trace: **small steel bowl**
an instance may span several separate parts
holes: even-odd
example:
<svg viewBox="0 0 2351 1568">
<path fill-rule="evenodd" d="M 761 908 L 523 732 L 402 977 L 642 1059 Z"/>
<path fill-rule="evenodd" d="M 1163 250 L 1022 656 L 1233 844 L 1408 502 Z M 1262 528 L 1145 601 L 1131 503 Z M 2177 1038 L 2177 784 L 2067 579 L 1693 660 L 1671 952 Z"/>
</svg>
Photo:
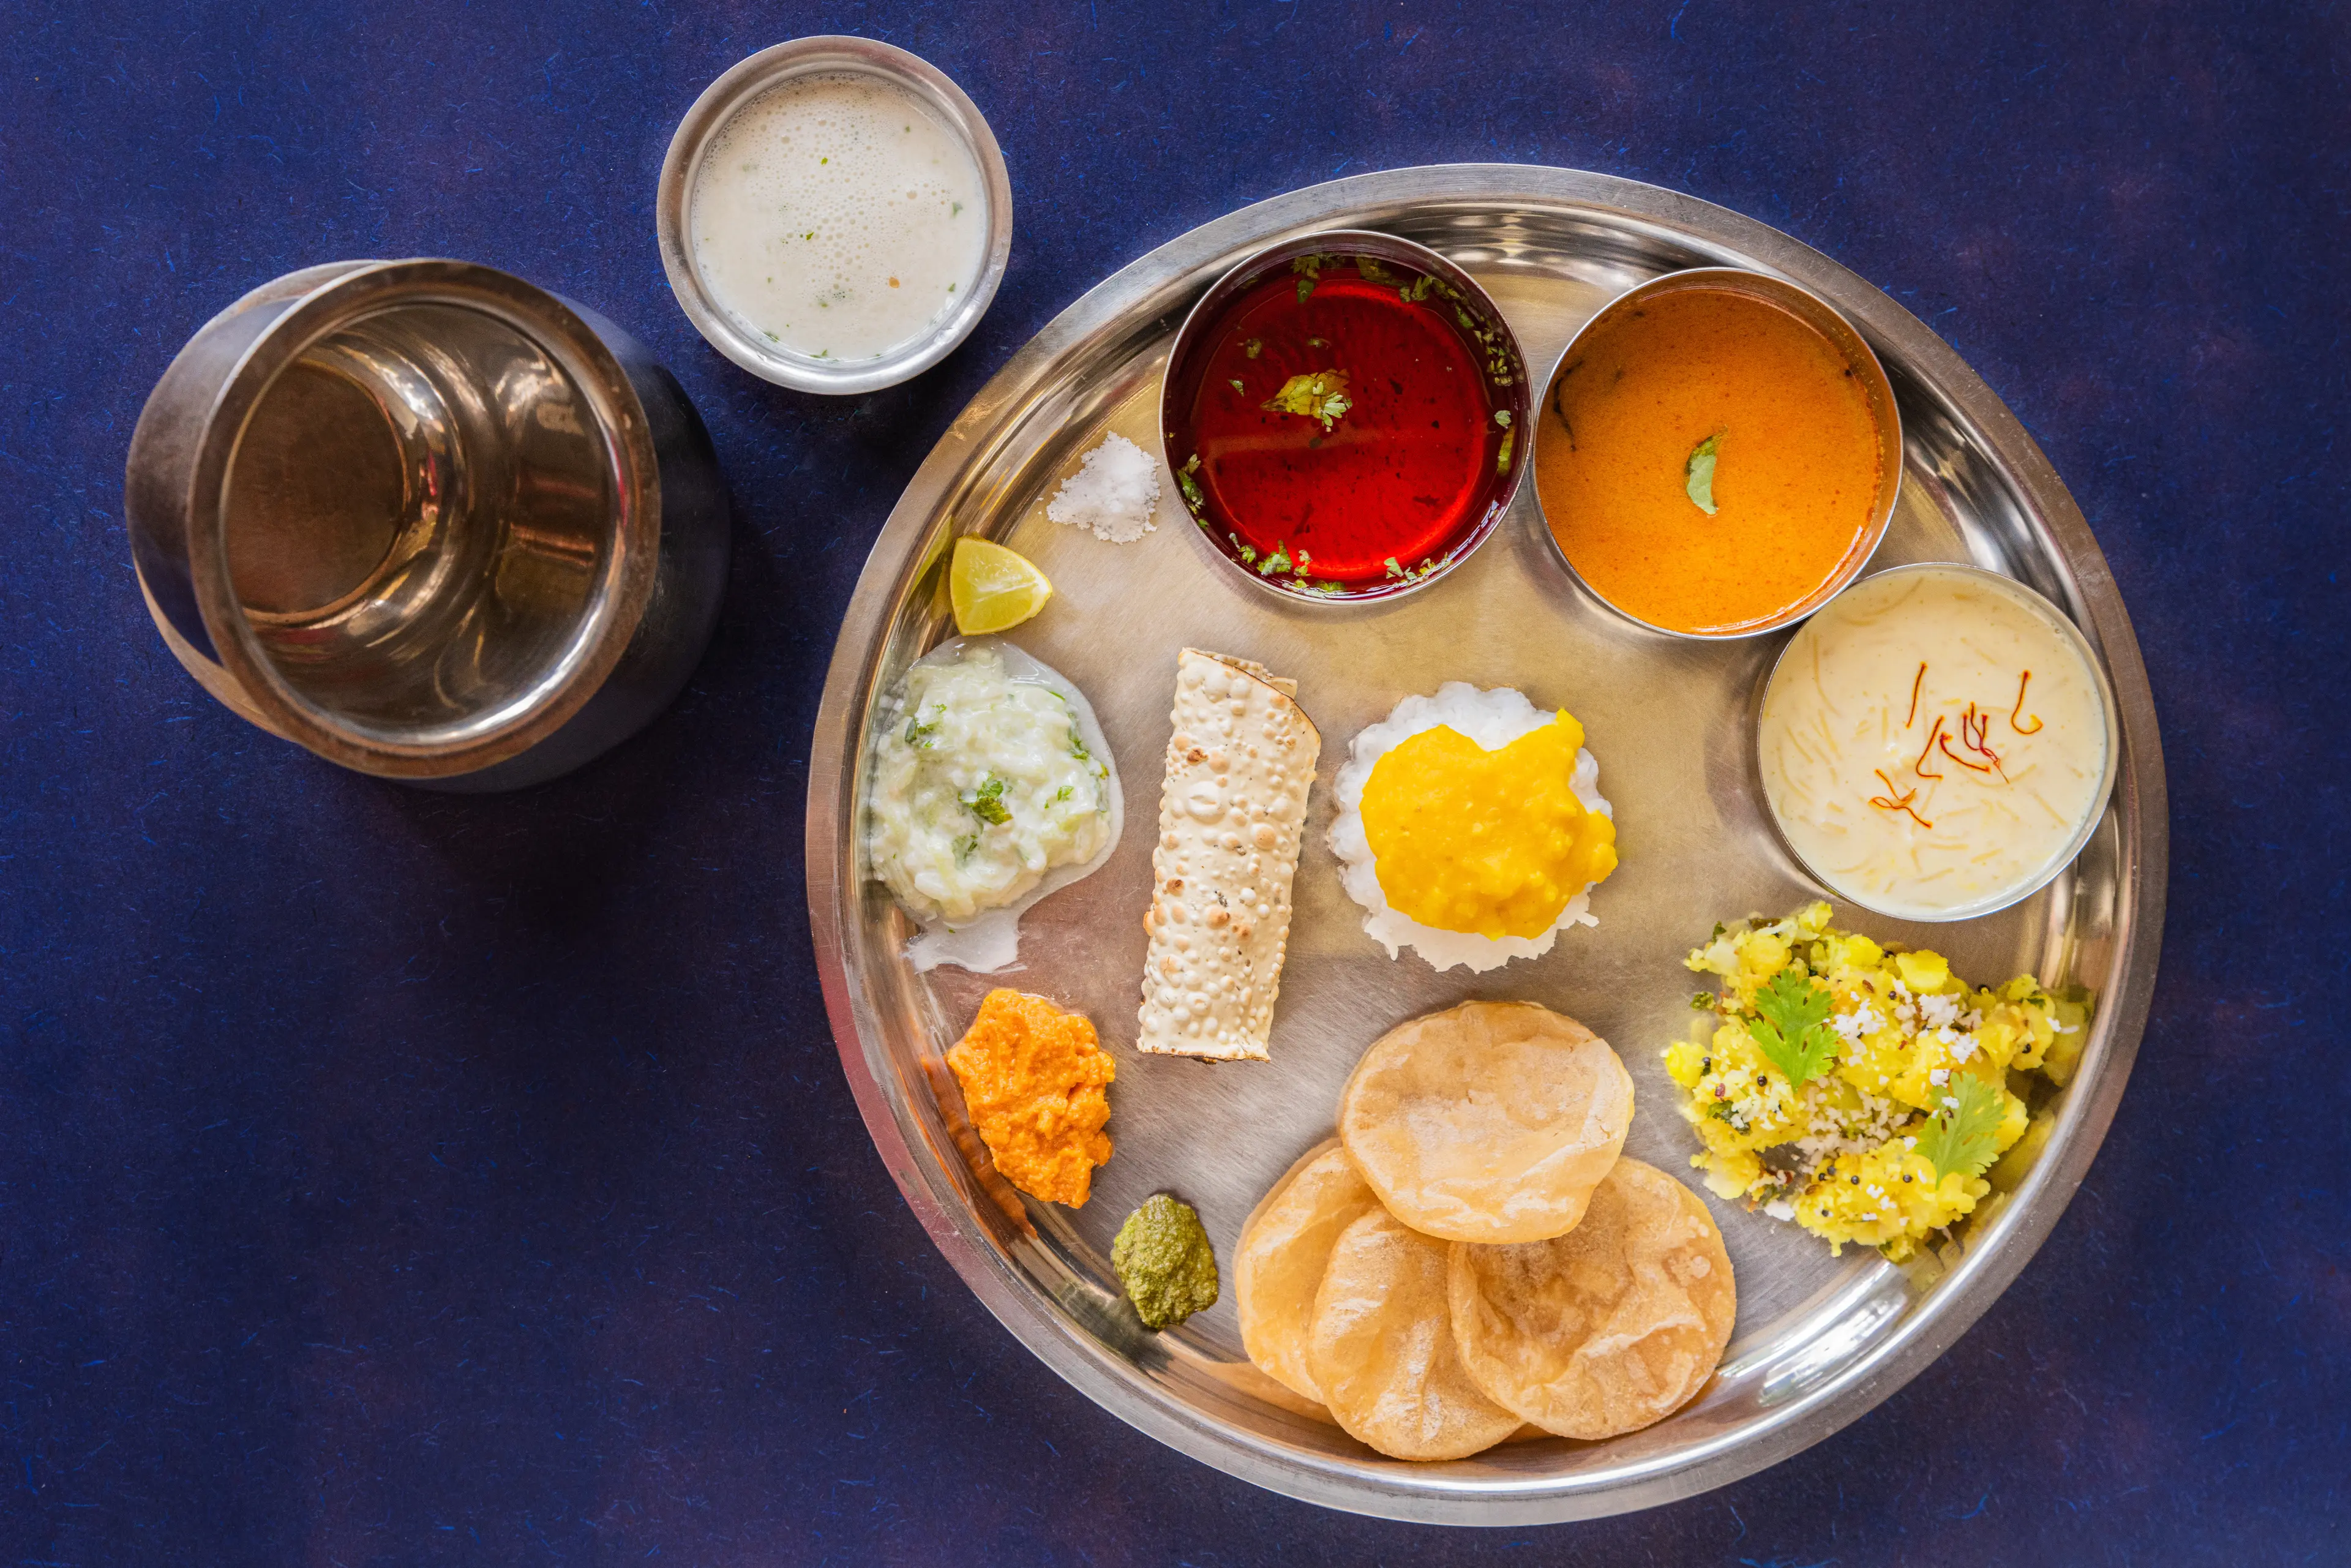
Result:
<svg viewBox="0 0 2351 1568">
<path fill-rule="evenodd" d="M 455 260 L 329 263 L 264 284 L 205 324 L 174 359 L 143 407 L 127 457 L 125 507 L 141 592 L 169 648 L 206 690 L 249 721 L 350 769 L 464 791 L 517 788 L 558 776 L 632 735 L 672 700 L 699 657 L 714 624 L 728 562 L 727 501 L 707 434 L 679 386 L 637 342 L 604 319 L 499 270 Z"/>
<path fill-rule="evenodd" d="M 773 46 L 737 62 L 705 89 L 681 120 L 669 144 L 657 186 L 656 213 L 660 254 L 676 301 L 704 338 L 730 361 L 765 380 L 798 390 L 826 394 L 861 393 L 896 384 L 936 364 L 967 337 L 988 308 L 1008 267 L 1012 230 L 1012 201 L 1006 162 L 984 116 L 956 83 L 926 60 L 887 43 L 849 36 L 813 36 Z M 818 75 L 876 78 L 907 92 L 965 142 L 982 175 L 988 244 L 979 276 L 962 304 L 924 334 L 883 360 L 839 363 L 796 352 L 747 329 L 722 307 L 704 285 L 688 240 L 690 206 L 704 155 L 727 121 L 758 96 L 789 79 Z"/>
<path fill-rule="evenodd" d="M 1806 859 L 1792 842 L 1768 780 L 1761 751 L 1761 716 L 1779 674 L 1805 634 L 1802 631 L 1782 648 L 1749 703 L 1749 759 L 1752 782 L 1780 848 L 1820 887 L 1838 899 L 1890 917 L 1924 924 L 1940 924 L 1980 918 L 2011 907 L 2039 893 L 2078 858 L 2103 821 L 2120 771 L 2122 732 L 2118 706 L 2106 669 L 2086 636 L 2062 609 L 2030 586 L 2011 577 L 1971 565 L 1947 561 L 1920 561 L 1890 568 L 1865 579 L 1867 583 L 1912 575 L 1935 574 L 1976 579 L 2015 601 L 2048 624 L 2083 659 L 2097 692 L 2105 735 L 2104 772 L 2082 821 L 2066 847 L 2029 880 L 1969 904 L 1940 910 L 1888 906 L 1850 888 Z"/>
<path fill-rule="evenodd" d="M 1532 486 L 1544 533 L 1562 568 L 1591 600 L 1630 625 L 1674 638 L 1715 643 L 1754 637 L 1799 622 L 1833 599 L 1865 568 L 1887 529 L 1898 494 L 1903 465 L 1903 440 L 1899 410 L 1883 367 L 1861 334 L 1832 306 L 1803 287 L 1765 274 L 1732 267 L 1699 267 L 1669 273 L 1634 287 L 1609 302 L 1571 338 L 1547 381 L 1530 441 L 1529 466 L 1535 466 L 1552 425 L 1562 378 L 1582 344 L 1604 323 L 1664 294 L 1694 289 L 1737 291 L 1787 311 L 1827 337 L 1855 371 L 1871 413 L 1879 448 L 1880 486 L 1867 524 L 1834 572 L 1801 602 L 1768 620 L 1724 630 L 1700 632 L 1656 625 L 1617 606 L 1577 571 L 1543 508 L 1540 479 Z"/>
<path fill-rule="evenodd" d="M 1437 277 L 1457 292 L 1456 302 L 1491 340 L 1511 372 L 1505 392 L 1512 431 L 1525 431 L 1531 420 L 1531 391 L 1523 354 L 1509 323 L 1489 295 L 1469 275 L 1436 251 L 1408 240 L 1373 230 L 1326 230 L 1289 239 L 1254 253 L 1226 272 L 1194 305 L 1174 340 L 1162 378 L 1160 417 L 1163 447 L 1171 473 L 1183 476 L 1188 455 L 1176 450 L 1178 390 L 1188 383 L 1191 358 L 1205 351 L 1204 336 L 1233 299 L 1301 256 L 1321 254 L 1366 257 L 1404 266 Z M 1347 605 L 1393 601 L 1439 580 L 1471 555 L 1498 528 L 1532 464 L 1529 443 L 1517 441 L 1512 464 L 1480 518 L 1452 545 L 1432 570 L 1419 575 L 1353 587 L 1311 587 L 1286 577 L 1270 576 L 1239 560 L 1219 542 L 1217 519 L 1184 499 L 1216 555 L 1249 582 L 1290 602 Z"/>
</svg>

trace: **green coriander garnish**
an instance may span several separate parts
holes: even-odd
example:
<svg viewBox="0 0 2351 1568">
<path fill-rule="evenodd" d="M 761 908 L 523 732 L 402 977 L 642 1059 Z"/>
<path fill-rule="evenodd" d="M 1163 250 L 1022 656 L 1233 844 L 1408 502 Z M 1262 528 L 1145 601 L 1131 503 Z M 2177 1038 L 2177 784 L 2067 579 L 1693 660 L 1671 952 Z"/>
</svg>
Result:
<svg viewBox="0 0 2351 1568">
<path fill-rule="evenodd" d="M 1971 1177 L 1980 1176 L 1997 1155 L 1997 1134 L 2005 1112 L 2001 1094 L 1993 1086 L 1974 1075 L 1954 1075 L 1940 1111 L 1928 1122 L 1917 1148 L 1935 1166 L 1938 1179 L 1957 1171 Z"/>
<path fill-rule="evenodd" d="M 1251 360 L 1258 359 L 1262 350 L 1261 340 L 1251 338 L 1244 345 L 1246 357 Z"/>
<path fill-rule="evenodd" d="M 1780 970 L 1755 996 L 1754 1004 L 1760 1017 L 1749 1022 L 1748 1030 L 1764 1054 L 1796 1087 L 1825 1072 L 1833 1059 L 1837 1036 L 1830 1023 L 1831 999 L 1828 990 L 1814 986 L 1809 974 L 1800 967 L 1792 965 Z"/>
<path fill-rule="evenodd" d="M 1264 559 L 1256 568 L 1262 576 L 1291 571 L 1292 562 L 1286 550 L 1286 543 L 1278 542 L 1275 551 Z"/>
<path fill-rule="evenodd" d="M 1353 406 L 1347 395 L 1348 375 L 1344 371 L 1330 370 L 1291 376 L 1275 396 L 1259 406 L 1267 412 L 1287 413 L 1320 420 L 1326 432 Z"/>
<path fill-rule="evenodd" d="M 976 790 L 961 797 L 962 803 L 978 819 L 991 825 L 1002 825 L 1011 821 L 1011 812 L 1003 803 L 1002 799 L 1006 787 L 1004 780 L 991 775 L 985 779 Z"/>
<path fill-rule="evenodd" d="M 1293 272 L 1299 274 L 1297 295 L 1298 302 L 1303 304 L 1312 292 L 1321 269 L 1325 266 L 1335 266 L 1341 258 L 1333 255 L 1315 254 L 1294 258 L 1291 264 Z"/>
</svg>

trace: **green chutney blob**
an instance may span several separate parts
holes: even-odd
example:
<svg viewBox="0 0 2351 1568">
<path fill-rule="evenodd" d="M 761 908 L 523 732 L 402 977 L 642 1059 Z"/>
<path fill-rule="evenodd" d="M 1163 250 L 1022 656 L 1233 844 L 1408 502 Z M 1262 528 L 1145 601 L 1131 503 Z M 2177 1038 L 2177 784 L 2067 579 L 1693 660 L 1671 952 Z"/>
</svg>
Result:
<svg viewBox="0 0 2351 1568">
<path fill-rule="evenodd" d="M 1170 1327 L 1213 1305 L 1219 1297 L 1219 1279 L 1212 1247 L 1195 1208 L 1165 1193 L 1154 1195 L 1126 1219 L 1113 1243 L 1112 1264 L 1144 1324 L 1155 1330 Z"/>
</svg>

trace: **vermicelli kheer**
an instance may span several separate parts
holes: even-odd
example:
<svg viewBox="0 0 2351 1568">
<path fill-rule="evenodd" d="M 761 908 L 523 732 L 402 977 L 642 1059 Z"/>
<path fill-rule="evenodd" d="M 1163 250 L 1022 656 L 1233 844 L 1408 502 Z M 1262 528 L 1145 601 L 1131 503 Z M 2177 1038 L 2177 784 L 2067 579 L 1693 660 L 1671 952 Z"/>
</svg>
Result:
<svg viewBox="0 0 2351 1568">
<path fill-rule="evenodd" d="M 2075 852 L 2083 826 L 2104 805 L 2111 743 L 2101 686 L 2083 653 L 2043 601 L 2009 580 L 1966 567 L 1934 565 L 1899 569 L 1859 582 L 1812 619 L 1791 643 L 1770 683 L 1757 737 L 1765 794 L 1792 849 L 1833 889 L 1883 914 L 1932 920 L 1979 911 L 2035 887 Z"/>
</svg>

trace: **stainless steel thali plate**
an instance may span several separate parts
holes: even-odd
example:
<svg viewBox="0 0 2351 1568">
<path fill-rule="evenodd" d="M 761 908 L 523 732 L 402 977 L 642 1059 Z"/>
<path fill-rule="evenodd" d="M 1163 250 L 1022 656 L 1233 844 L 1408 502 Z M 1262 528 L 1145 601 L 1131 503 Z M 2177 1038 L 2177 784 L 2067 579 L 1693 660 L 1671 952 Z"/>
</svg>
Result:
<svg viewBox="0 0 2351 1568">
<path fill-rule="evenodd" d="M 1911 1378 L 1987 1309 L 2047 1236 L 2105 1134 L 2142 1032 L 2157 965 L 2167 864 L 2165 787 L 2151 696 L 2130 624 L 2095 538 L 2043 455 L 1990 389 L 1917 319 L 1843 267 L 1763 225 L 1673 192 L 1589 172 L 1505 164 L 1400 169 L 1320 184 L 1252 205 L 1165 244 L 1096 287 L 1050 323 L 974 401 L 919 470 L 873 547 L 842 626 L 813 737 L 807 828 L 809 893 L 818 961 L 841 1060 L 877 1149 L 935 1243 L 996 1316 L 1055 1371 L 1120 1417 L 1203 1462 L 1316 1503 L 1404 1520 L 1492 1524 L 1573 1521 L 1653 1505 L 1730 1481 L 1823 1438 Z M 1784 276 L 1833 301 L 1866 336 L 1896 387 L 1907 435 L 1901 501 L 1873 569 L 1923 559 L 1970 561 L 2026 580 L 2071 613 L 2105 661 L 2120 706 L 2121 774 L 2108 813 L 2075 867 L 2026 903 L 1976 922 L 1917 927 L 1840 907 L 1841 924 L 1940 951 L 1980 985 L 2027 971 L 2098 994 L 2093 1034 L 2039 1166 L 1952 1242 L 1901 1268 L 1709 1198 L 1738 1271 L 1739 1326 L 1715 1384 L 1658 1426 L 1606 1442 L 1515 1441 L 1466 1461 L 1422 1466 L 1383 1458 L 1308 1414 L 1246 1364 L 1229 1301 L 1160 1336 L 1135 1326 L 1107 1265 L 1116 1226 L 1148 1194 L 1171 1189 L 1197 1207 L 1223 1260 L 1255 1200 L 1302 1150 L 1330 1134 L 1337 1091 L 1364 1048 L 1395 1022 L 1468 998 L 1534 999 L 1583 1020 L 1614 1044 L 1635 1079 L 1638 1106 L 1625 1152 L 1696 1180 L 1660 1051 L 1692 1027 L 1683 953 L 1721 917 L 1786 911 L 1821 894 L 1775 842 L 1752 772 L 1750 706 L 1783 635 L 1710 647 L 1642 632 L 1583 598 L 1556 561 L 1526 486 L 1498 535 L 1441 584 L 1385 607 L 1285 604 L 1236 580 L 1174 506 L 1143 541 L 1118 548 L 1044 518 L 1044 502 L 1086 449 L 1114 427 L 1153 451 L 1157 382 L 1172 332 L 1196 295 L 1243 255 L 1280 239 L 1325 227 L 1384 229 L 1435 248 L 1479 277 L 1508 316 L 1540 375 L 1583 321 L 1623 287 L 1677 267 L 1732 265 Z M 1035 558 L 1058 585 L 1055 601 L 1011 637 L 1088 693 L 1114 749 L 1130 813 L 1155 809 L 1176 650 L 1187 643 L 1256 659 L 1291 677 L 1324 737 L 1270 1063 L 1217 1065 L 1134 1051 L 1151 835 L 1128 833 L 1103 871 L 1037 905 L 1024 921 L 1020 969 L 1004 976 L 913 972 L 901 955 L 910 927 L 862 865 L 866 713 L 915 656 L 948 632 L 943 557 L 958 532 L 994 537 Z M 1324 842 L 1330 781 L 1357 729 L 1447 679 L 1517 687 L 1583 721 L 1619 824 L 1622 868 L 1592 895 L 1598 928 L 1567 932 L 1548 956 L 1472 977 L 1385 956 L 1363 932 Z M 941 1061 L 988 988 L 1004 982 L 1086 1010 L 1117 1060 L 1110 1161 L 1082 1210 L 1023 1202 L 986 1167 Z"/>
</svg>

